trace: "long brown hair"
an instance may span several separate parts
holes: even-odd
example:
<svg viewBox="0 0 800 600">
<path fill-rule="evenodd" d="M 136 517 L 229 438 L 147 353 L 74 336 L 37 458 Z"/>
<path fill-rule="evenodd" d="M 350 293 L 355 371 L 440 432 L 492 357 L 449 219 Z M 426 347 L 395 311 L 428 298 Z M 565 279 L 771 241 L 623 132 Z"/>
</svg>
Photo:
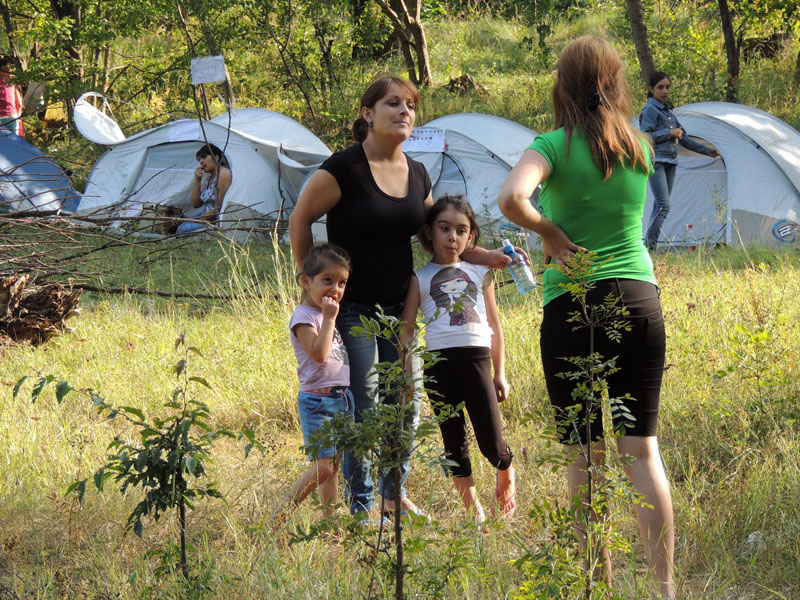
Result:
<svg viewBox="0 0 800 600">
<path fill-rule="evenodd" d="M 556 81 L 552 92 L 556 127 L 565 129 L 568 150 L 573 130 L 578 129 L 584 133 L 595 161 L 603 171 L 605 181 L 611 176 L 614 165 L 618 162 L 631 168 L 639 165 L 645 170 L 649 169 L 648 156 L 649 141 L 633 128 L 630 122 L 632 113 L 629 91 L 620 57 L 608 41 L 597 36 L 583 36 L 573 41 L 564 49 L 557 63 Z"/>
<path fill-rule="evenodd" d="M 387 75 L 375 80 L 367 87 L 361 98 L 359 109 L 359 117 L 353 122 L 352 131 L 354 139 L 359 142 L 366 140 L 369 130 L 368 124 L 361 114 L 361 109 L 366 107 L 372 109 L 379 100 L 386 96 L 389 88 L 392 84 L 397 84 L 405 88 L 410 94 L 418 111 L 420 99 L 420 95 L 414 84 L 407 80 L 395 76 Z"/>
</svg>

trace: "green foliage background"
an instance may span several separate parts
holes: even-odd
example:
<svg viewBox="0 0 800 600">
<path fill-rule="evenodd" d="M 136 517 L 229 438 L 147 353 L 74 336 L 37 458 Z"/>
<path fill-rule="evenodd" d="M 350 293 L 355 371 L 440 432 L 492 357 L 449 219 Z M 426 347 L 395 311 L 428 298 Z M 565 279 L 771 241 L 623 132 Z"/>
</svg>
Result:
<svg viewBox="0 0 800 600">
<path fill-rule="evenodd" d="M 113 11 L 101 0 L 65 0 L 59 4 L 78 11 L 81 17 L 55 18 L 50 4 L 37 0 L 7 0 L 15 30 L 0 39 L 0 49 L 14 42 L 26 67 L 18 75 L 20 82 L 47 80 L 50 98 L 73 100 L 84 90 L 107 90 L 114 113 L 127 136 L 173 118 L 197 115 L 189 73 L 190 44 L 196 56 L 221 53 L 225 56 L 237 105 L 263 107 L 282 112 L 304 123 L 335 151 L 350 143 L 349 126 L 355 116 L 359 95 L 371 78 L 382 72 L 404 73 L 404 65 L 394 45 L 391 25 L 374 2 L 363 0 L 194 0 L 114 3 Z M 552 128 L 549 98 L 555 61 L 562 47 L 578 35 L 589 33 L 607 36 L 625 57 L 635 108 L 645 103 L 646 91 L 640 79 L 623 0 L 557 0 L 484 2 L 480 0 L 433 0 L 424 3 L 423 18 L 429 44 L 435 83 L 423 91 L 423 102 L 417 125 L 452 112 L 486 112 L 515 120 L 539 132 Z M 709 0 L 677 0 L 673 2 L 643 1 L 656 66 L 674 75 L 673 104 L 725 99 L 726 67 L 717 3 Z M 798 127 L 800 119 L 795 81 L 800 40 L 796 5 L 784 0 L 762 0 L 734 4 L 734 24 L 742 40 L 773 39 L 773 55 L 766 57 L 744 49 L 739 92 L 740 102 L 761 108 Z M 101 150 L 69 127 L 47 132 L 34 114 L 25 118 L 29 140 L 73 166 L 78 178 L 84 177 Z M 453 95 L 442 88 L 450 79 L 470 73 L 487 92 Z M 213 115 L 225 111 L 219 88 L 208 90 Z M 104 74 L 104 55 L 108 52 L 108 78 Z"/>
</svg>

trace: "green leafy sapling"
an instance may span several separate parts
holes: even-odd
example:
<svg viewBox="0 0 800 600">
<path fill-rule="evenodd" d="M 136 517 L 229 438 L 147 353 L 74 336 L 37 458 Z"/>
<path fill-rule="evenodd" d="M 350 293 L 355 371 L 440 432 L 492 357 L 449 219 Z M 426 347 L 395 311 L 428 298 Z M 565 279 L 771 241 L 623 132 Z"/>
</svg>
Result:
<svg viewBox="0 0 800 600">
<path fill-rule="evenodd" d="M 614 342 L 621 342 L 630 326 L 626 320 L 628 312 L 615 295 L 609 294 L 599 303 L 590 303 L 587 298 L 594 285 L 591 277 L 603 264 L 592 251 L 576 254 L 566 267 L 557 267 L 569 275 L 569 281 L 561 285 L 577 304 L 577 309 L 567 315 L 567 322 L 573 324 L 575 330 L 586 328 L 588 332 L 586 355 L 561 357 L 571 367 L 557 376 L 574 382 L 572 397 L 575 404 L 569 407 L 554 426 L 546 428 L 545 433 L 556 443 L 565 438 L 575 447 L 574 451 L 586 466 L 586 482 L 580 493 L 567 508 L 547 501 L 535 505 L 529 517 L 551 532 L 548 542 L 535 549 L 527 549 L 522 539 L 518 540 L 525 549 L 525 555 L 515 563 L 529 577 L 521 589 L 521 598 L 559 598 L 583 595 L 587 598 L 617 598 L 607 582 L 593 577 L 610 546 L 625 551 L 630 546 L 621 540 L 611 514 L 611 499 L 625 498 L 641 505 L 643 501 L 615 468 L 600 461 L 602 453 L 592 447 L 593 433 L 604 427 L 603 422 L 595 422 L 596 407 L 608 394 L 606 378 L 617 371 L 616 356 L 605 357 L 596 351 L 598 335 L 604 335 Z M 624 403 L 634 400 L 627 395 L 621 398 L 607 398 L 615 429 L 610 435 L 621 436 L 635 420 Z M 542 462 L 564 467 L 575 459 L 575 454 L 542 456 Z M 581 554 L 575 554 L 575 546 L 583 547 Z M 631 460 L 623 456 L 623 462 Z"/>
<path fill-rule="evenodd" d="M 417 417 L 418 390 L 426 378 L 419 374 L 437 361 L 437 355 L 426 351 L 419 343 L 417 335 L 405 336 L 403 322 L 396 317 L 386 314 L 379 308 L 374 318 L 361 317 L 361 325 L 351 329 L 353 335 L 387 340 L 398 348 L 398 360 L 377 363 L 372 372 L 377 378 L 376 400 L 372 409 L 363 413 L 360 423 L 350 419 L 333 417 L 311 435 L 307 451 L 313 455 L 315 449 L 333 446 L 371 460 L 373 469 L 379 473 L 389 473 L 395 484 L 393 523 L 393 533 L 390 546 L 384 543 L 382 520 L 377 543 L 366 542 L 372 549 L 388 559 L 395 584 L 395 598 L 404 598 L 405 577 L 410 570 L 405 554 L 407 536 L 401 512 L 400 494 L 402 473 L 400 467 L 413 452 L 417 461 L 440 468 L 448 464 L 442 450 L 427 443 L 430 438 L 439 434 L 438 419 L 432 416 Z M 313 528 L 312 532 L 297 531 L 292 541 L 305 541 L 322 532 L 321 528 Z M 413 360 L 419 360 L 423 367 L 423 371 L 406 370 L 405 366 Z M 352 535 L 364 541 L 364 528 L 356 527 L 350 529 Z M 428 544 L 420 538 L 415 538 L 413 547 L 422 547 Z"/>
<path fill-rule="evenodd" d="M 97 489 L 102 492 L 108 480 L 113 480 L 124 495 L 130 488 L 141 487 L 144 496 L 127 518 L 126 528 L 142 538 L 144 517 L 158 519 L 165 513 L 175 509 L 178 518 L 180 542 L 180 568 L 186 578 L 189 574 L 186 546 L 186 509 L 193 509 L 197 499 L 209 497 L 223 499 L 216 484 L 207 480 L 206 464 L 210 460 L 213 443 L 221 437 L 246 439 L 245 454 L 262 446 L 250 429 L 238 435 L 227 429 L 215 429 L 209 424 L 210 412 L 206 404 L 194 398 L 190 392 L 192 386 L 211 387 L 203 377 L 189 376 L 190 355 L 202 357 L 201 351 L 187 343 L 182 333 L 175 341 L 175 351 L 181 350 L 181 357 L 171 370 L 179 383 L 165 404 L 166 414 L 148 419 L 141 409 L 131 406 L 114 406 L 93 389 L 78 390 L 91 400 L 97 411 L 107 419 L 124 418 L 138 433 L 138 441 L 131 441 L 117 435 L 108 446 L 107 462 L 96 471 L 91 479 Z M 53 375 L 37 378 L 31 397 L 34 403 L 48 385 L 57 380 Z M 64 495 L 75 494 L 83 502 L 89 478 L 73 482 Z M 54 390 L 59 404 L 72 389 L 67 382 L 58 381 Z M 14 391 L 16 396 L 27 376 L 17 382 Z"/>
</svg>

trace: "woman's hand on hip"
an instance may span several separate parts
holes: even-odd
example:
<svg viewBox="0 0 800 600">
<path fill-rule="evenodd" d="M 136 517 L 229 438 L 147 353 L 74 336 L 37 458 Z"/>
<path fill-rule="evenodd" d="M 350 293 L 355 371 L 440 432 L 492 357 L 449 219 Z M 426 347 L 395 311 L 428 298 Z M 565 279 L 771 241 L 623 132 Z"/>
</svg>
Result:
<svg viewBox="0 0 800 600">
<path fill-rule="evenodd" d="M 544 257 L 544 261 L 547 265 L 551 260 L 557 265 L 566 265 L 573 255 L 577 252 L 585 249 L 572 242 L 562 229 L 555 224 L 551 222 L 552 227 L 548 227 L 548 231 L 541 234 Z"/>
</svg>

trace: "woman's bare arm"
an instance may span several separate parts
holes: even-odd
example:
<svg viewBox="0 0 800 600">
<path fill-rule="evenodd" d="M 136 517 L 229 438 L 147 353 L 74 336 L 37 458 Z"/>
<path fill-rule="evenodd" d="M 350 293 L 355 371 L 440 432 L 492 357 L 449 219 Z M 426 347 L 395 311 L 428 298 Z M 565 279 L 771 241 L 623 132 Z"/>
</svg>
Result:
<svg viewBox="0 0 800 600">
<path fill-rule="evenodd" d="M 289 231 L 292 253 L 299 269 L 301 269 L 309 250 L 313 243 L 311 228 L 312 224 L 336 206 L 341 198 L 341 191 L 335 177 L 327 171 L 318 169 L 310 178 L 300 195 L 289 220 Z"/>
<path fill-rule="evenodd" d="M 503 214 L 514 223 L 541 235 L 546 264 L 551 258 L 558 265 L 566 264 L 572 254 L 582 249 L 569 239 L 560 227 L 545 217 L 531 205 L 529 199 L 538 185 L 544 181 L 551 173 L 550 165 L 541 153 L 528 148 L 512 170 L 501 188 L 498 198 L 498 204 Z"/>
</svg>

